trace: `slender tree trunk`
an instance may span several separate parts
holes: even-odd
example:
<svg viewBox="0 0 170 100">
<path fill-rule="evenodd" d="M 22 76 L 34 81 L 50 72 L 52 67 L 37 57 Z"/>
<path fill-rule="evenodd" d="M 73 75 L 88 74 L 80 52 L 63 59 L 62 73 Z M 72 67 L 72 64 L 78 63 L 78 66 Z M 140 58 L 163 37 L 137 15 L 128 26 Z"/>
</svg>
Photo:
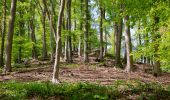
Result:
<svg viewBox="0 0 170 100">
<path fill-rule="evenodd" d="M 69 63 L 68 62 L 68 37 L 66 35 L 65 46 L 65 50 L 64 54 L 65 52 L 64 58 L 65 62 Z"/>
<path fill-rule="evenodd" d="M 82 48 L 81 44 L 82 46 L 82 33 L 80 35 L 78 47 L 78 56 L 81 57 L 82 55 L 82 51 L 81 46 Z M 81 0 L 80 8 L 81 10 L 81 16 L 83 16 L 83 0 Z M 81 19 L 80 22 L 80 31 L 82 32 L 83 30 L 83 21 L 82 20 L 84 19 Z"/>
<path fill-rule="evenodd" d="M 35 30 L 35 22 L 34 24 L 35 16 L 35 8 L 34 10 L 35 4 L 32 4 L 31 8 L 30 6 L 30 10 L 32 13 L 32 15 L 29 21 L 30 26 L 29 24 L 30 34 L 32 45 L 32 58 L 34 59 L 38 59 L 37 48 L 36 47 L 36 43 Z"/>
<path fill-rule="evenodd" d="M 121 18 L 119 24 L 115 25 L 117 27 L 116 30 L 117 30 L 115 34 L 116 34 L 115 37 L 115 43 L 116 41 L 115 46 L 115 50 L 116 60 L 115 58 L 116 67 L 122 67 L 121 59 L 120 55 L 121 51 L 121 46 L 122 32 L 122 25 L 123 23 Z"/>
<path fill-rule="evenodd" d="M 84 39 L 84 62 L 88 62 L 88 40 L 89 26 L 89 21 L 88 23 L 89 19 L 88 16 L 89 18 L 89 11 L 88 7 L 89 9 L 88 5 L 89 1 L 87 0 L 85 0 L 85 26 Z"/>
<path fill-rule="evenodd" d="M 137 45 L 141 46 L 142 44 L 142 40 L 141 33 L 138 33 L 138 38 L 139 44 Z M 140 31 L 140 26 L 141 28 L 140 21 L 139 19 L 138 31 Z M 141 63 L 142 61 L 142 56 L 141 54 L 140 61 Z"/>
<path fill-rule="evenodd" d="M 107 37 L 107 30 L 105 25 L 104 27 L 105 39 L 104 54 L 104 57 L 107 53 L 107 40 L 108 42 Z M 105 14 L 106 10 L 104 7 L 104 16 L 103 14 L 104 18 L 103 16 L 104 20 L 106 20 L 105 16 L 106 18 Z"/>
<path fill-rule="evenodd" d="M 104 16 L 104 12 L 102 7 L 100 7 L 100 53 L 99 58 L 101 62 L 103 59 L 104 46 L 103 45 L 103 22 Z"/>
<path fill-rule="evenodd" d="M 53 39 L 56 35 L 57 33 L 56 32 L 55 23 L 54 25 L 55 21 L 53 20 L 53 15 L 55 14 L 54 7 L 52 3 L 54 2 L 51 0 L 50 1 L 51 13 L 49 10 L 47 6 L 47 4 L 46 0 L 42 0 L 43 4 L 44 4 L 44 8 L 47 13 L 48 18 L 50 27 L 50 40 L 51 54 L 51 58 L 50 56 L 51 62 L 54 62 L 54 56 L 55 52 L 54 48 Z M 51 34 L 55 33 L 54 34 L 54 35 Z M 54 21 L 54 23 L 52 22 Z"/>
<path fill-rule="evenodd" d="M 20 16 L 19 29 L 19 37 L 23 37 L 24 33 L 24 24 L 25 24 L 23 20 L 23 13 L 20 9 Z M 22 41 L 21 39 L 19 43 L 18 56 L 18 62 L 16 63 L 20 63 L 18 64 L 22 63 Z"/>
<path fill-rule="evenodd" d="M 133 66 L 133 56 L 131 55 L 132 51 L 131 37 L 130 30 L 129 20 L 129 16 L 125 16 L 124 20 L 125 22 L 125 35 L 126 47 L 127 61 L 126 71 L 129 72 L 132 70 Z"/>
<path fill-rule="evenodd" d="M 72 63 L 72 44 L 71 31 L 71 0 L 67 0 L 67 29 L 69 33 L 68 40 L 68 62 L 71 63 Z"/>
<path fill-rule="evenodd" d="M 6 27 L 6 0 L 4 0 L 3 3 L 3 28 L 2 37 L 1 41 L 2 39 L 1 48 L 0 61 L 0 66 L 3 66 L 4 64 L 4 47 L 5 41 Z"/>
<path fill-rule="evenodd" d="M 33 42 L 32 49 L 32 58 L 34 59 L 38 59 L 37 52 L 36 43 L 35 30 L 34 20 L 32 18 L 30 21 L 30 26 L 31 38 L 32 44 Z"/>
<path fill-rule="evenodd" d="M 57 30 L 57 38 L 55 38 L 56 40 L 56 51 L 55 60 L 53 74 L 52 82 L 55 83 L 59 83 L 59 64 L 60 60 L 61 46 L 62 46 L 61 43 L 61 38 L 62 24 L 62 19 L 64 11 L 65 1 L 66 0 L 62 0 L 61 3 L 59 15 L 58 19 Z"/>
<path fill-rule="evenodd" d="M 43 36 L 42 34 L 43 38 L 42 41 L 43 39 L 43 47 L 42 56 L 42 60 L 45 60 L 47 57 L 47 51 L 46 38 L 46 9 L 44 7 L 44 10 L 42 12 L 42 18 L 43 32 Z"/>
<path fill-rule="evenodd" d="M 154 25 L 155 23 L 154 28 L 153 40 L 154 44 L 154 57 L 155 63 L 153 68 L 153 72 L 154 76 L 159 76 L 161 72 L 161 67 L 160 69 L 161 65 L 160 61 L 159 48 L 159 42 L 156 40 L 159 40 L 161 37 L 160 33 L 159 35 L 157 24 L 159 23 L 159 17 L 155 16 L 154 19 L 155 22 Z"/>
<path fill-rule="evenodd" d="M 54 62 L 54 56 L 55 52 L 54 48 L 54 44 L 53 40 L 54 38 L 52 34 L 53 34 L 52 23 L 52 17 L 50 17 L 50 41 L 51 53 L 51 57 L 50 58 L 51 62 Z M 54 34 L 55 34 L 55 33 L 54 32 Z"/>
<path fill-rule="evenodd" d="M 7 37 L 6 50 L 5 64 L 4 73 L 9 72 L 13 71 L 12 70 L 11 66 L 11 62 L 12 48 L 13 38 L 14 30 L 15 16 L 16 12 L 17 0 L 12 0 L 11 5 L 10 15 L 9 24 L 8 33 Z"/>
<path fill-rule="evenodd" d="M 124 54 L 123 63 L 126 64 L 127 64 L 127 57 L 126 46 L 126 42 L 125 44 L 124 48 L 125 46 Z"/>
</svg>

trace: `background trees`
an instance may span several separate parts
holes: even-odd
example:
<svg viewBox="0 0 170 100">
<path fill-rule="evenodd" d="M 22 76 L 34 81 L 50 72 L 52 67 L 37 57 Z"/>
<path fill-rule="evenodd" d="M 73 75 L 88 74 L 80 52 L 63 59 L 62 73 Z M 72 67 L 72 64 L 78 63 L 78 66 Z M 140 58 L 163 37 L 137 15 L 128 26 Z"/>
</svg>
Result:
<svg viewBox="0 0 170 100">
<path fill-rule="evenodd" d="M 84 62 L 88 62 L 89 55 L 94 51 L 100 51 L 98 55 L 96 55 L 96 59 L 99 59 L 100 61 L 104 61 L 104 56 L 108 54 L 115 56 L 115 66 L 123 68 L 126 67 L 127 71 L 131 71 L 133 66 L 133 62 L 136 63 L 136 62 L 147 63 L 153 66 L 153 74 L 156 76 L 160 75 L 161 69 L 169 68 L 169 57 L 166 55 L 169 55 L 169 26 L 170 14 L 169 0 L 143 0 L 141 1 L 125 0 L 66 0 L 64 8 L 62 18 L 59 14 L 61 6 L 62 1 L 52 0 L 47 1 L 43 0 L 18 0 L 18 2 L 7 0 L 0 1 L 0 7 L 4 10 L 0 11 L 1 28 L 0 26 L 1 36 L 0 44 L 1 49 L 0 58 L 0 66 L 6 65 L 5 69 L 9 68 L 9 72 L 11 64 L 20 63 L 24 62 L 25 59 L 37 59 L 46 60 L 50 59 L 52 63 L 58 52 L 62 55 L 60 56 L 65 56 L 65 61 L 69 63 L 74 62 L 75 56 L 72 56 L 78 54 L 79 58 L 83 57 Z M 6 47 L 5 52 L 6 50 L 6 63 L 4 63 L 4 47 Z M 61 52 L 58 51 L 59 43 L 61 46 Z M 61 44 L 56 39 L 60 37 L 61 41 L 62 39 Z M 128 58 L 125 62 L 126 64 L 123 63 L 123 58 Z M 14 4 L 11 8 L 11 13 L 10 10 L 10 4 Z M 59 23 L 59 18 L 63 21 Z M 14 7 L 16 2 L 17 7 Z M 14 24 L 14 22 L 16 16 L 16 20 Z M 58 48 L 56 51 L 55 47 Z M 14 40 L 12 39 L 14 35 Z M 10 21 L 10 23 L 6 22 Z"/>
</svg>

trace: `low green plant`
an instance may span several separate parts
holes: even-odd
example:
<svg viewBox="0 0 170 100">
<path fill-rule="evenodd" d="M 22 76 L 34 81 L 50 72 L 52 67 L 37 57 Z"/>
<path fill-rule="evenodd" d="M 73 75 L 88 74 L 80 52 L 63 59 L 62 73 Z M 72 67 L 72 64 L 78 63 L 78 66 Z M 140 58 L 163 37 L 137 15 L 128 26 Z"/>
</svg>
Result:
<svg viewBox="0 0 170 100">
<path fill-rule="evenodd" d="M 155 99 L 165 100 L 170 97 L 170 86 L 166 88 L 163 86 L 159 84 L 153 83 L 144 83 L 137 81 L 127 81 L 119 80 L 115 82 L 114 81 L 113 85 L 108 86 L 98 85 L 100 84 L 82 83 L 63 83 L 55 85 L 50 82 L 43 82 L 45 83 L 35 82 L 26 83 L 14 82 L 15 81 L 9 82 L 4 82 L 0 83 L 0 99 L 5 100 L 10 100 L 29 99 L 35 98 L 38 99 L 46 99 L 59 98 L 62 100 L 114 100 L 124 98 L 126 98 L 131 95 L 139 95 L 138 98 L 139 99 L 143 100 L 144 99 L 148 100 Z"/>
</svg>

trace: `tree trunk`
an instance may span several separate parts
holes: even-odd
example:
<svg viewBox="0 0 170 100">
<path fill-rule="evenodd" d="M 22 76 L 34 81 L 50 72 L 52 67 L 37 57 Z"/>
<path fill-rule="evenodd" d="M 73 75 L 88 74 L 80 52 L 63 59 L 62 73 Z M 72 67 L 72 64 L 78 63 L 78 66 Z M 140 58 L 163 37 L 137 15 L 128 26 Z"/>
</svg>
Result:
<svg viewBox="0 0 170 100">
<path fill-rule="evenodd" d="M 71 63 L 72 63 L 72 44 L 71 31 L 71 0 L 67 0 L 67 29 L 69 33 L 68 38 L 68 62 Z"/>
<path fill-rule="evenodd" d="M 114 26 L 116 26 L 115 30 L 117 30 L 115 33 L 115 57 L 116 59 L 115 58 L 116 67 L 122 67 L 121 58 L 120 54 L 121 52 L 121 46 L 122 32 L 122 25 L 123 23 L 121 18 L 118 25 L 116 22 L 117 25 Z"/>
<path fill-rule="evenodd" d="M 78 47 L 78 56 L 81 57 L 82 55 L 82 51 L 81 46 L 82 48 L 81 44 L 82 46 L 82 33 L 80 35 Z M 81 0 L 80 8 L 81 10 L 81 16 L 83 16 L 83 0 Z M 82 20 L 84 19 L 81 19 L 80 22 L 80 31 L 82 32 L 83 30 L 83 21 Z"/>
<path fill-rule="evenodd" d="M 68 37 L 66 35 L 65 46 L 65 51 L 64 54 L 65 52 L 64 57 L 65 62 L 69 63 L 68 62 Z"/>
<path fill-rule="evenodd" d="M 15 18 L 16 12 L 17 0 L 12 0 L 11 5 L 10 15 L 9 24 L 8 33 L 6 47 L 6 55 L 5 64 L 4 73 L 9 72 L 13 71 L 12 70 L 11 66 L 11 62 L 12 48 L 13 39 L 14 29 Z"/>
<path fill-rule="evenodd" d="M 46 9 L 44 7 L 44 10 L 42 12 L 42 18 L 43 32 L 43 36 L 42 34 L 43 38 L 42 41 L 43 39 L 43 47 L 42 56 L 42 60 L 45 60 L 47 57 L 47 51 L 46 38 Z"/>
<path fill-rule="evenodd" d="M 34 59 L 38 59 L 37 52 L 36 43 L 35 30 L 34 20 L 32 18 L 30 21 L 30 26 L 31 38 L 32 44 L 33 42 L 32 49 L 32 58 Z"/>
<path fill-rule="evenodd" d="M 103 54 L 104 50 L 103 43 L 103 22 L 104 16 L 104 12 L 102 7 L 100 7 L 100 53 L 99 58 L 101 62 L 103 59 Z"/>
<path fill-rule="evenodd" d="M 19 28 L 19 37 L 24 37 L 23 36 L 25 31 L 24 30 L 24 24 L 25 24 L 23 20 L 23 12 L 21 10 L 19 11 L 20 15 Z M 22 40 L 20 40 L 19 44 L 18 55 L 18 59 L 17 57 L 18 62 L 16 63 L 20 63 L 18 64 L 22 63 Z M 22 39 L 23 38 L 21 38 L 21 39 Z"/>
<path fill-rule="evenodd" d="M 104 28 L 105 38 L 105 42 L 104 53 L 104 57 L 107 53 L 107 41 L 108 43 L 107 36 L 107 30 L 105 25 Z M 104 9 L 104 20 L 106 20 L 105 15 L 106 10 L 105 12 L 106 9 Z"/>
<path fill-rule="evenodd" d="M 141 46 L 142 44 L 142 40 L 141 33 L 138 33 L 138 39 L 139 43 L 138 41 L 139 44 L 137 45 Z M 139 19 L 138 31 L 140 31 L 140 26 L 141 28 L 140 21 Z M 143 58 L 142 54 L 139 60 L 139 62 L 142 62 L 142 58 L 143 60 L 142 56 Z"/>
<path fill-rule="evenodd" d="M 53 15 L 55 14 L 53 3 L 53 1 L 51 0 L 50 1 L 51 13 L 49 10 L 47 6 L 47 4 L 46 0 L 42 0 L 42 1 L 44 5 L 44 9 L 47 13 L 48 18 L 50 27 L 50 41 L 51 53 L 51 57 L 50 58 L 51 62 L 54 62 L 54 56 L 55 52 L 54 47 L 53 38 L 56 37 L 57 32 L 56 34 L 55 21 L 53 19 Z M 54 21 L 54 23 L 52 22 Z M 54 32 L 54 36 L 53 34 Z"/>
<path fill-rule="evenodd" d="M 6 0 L 4 0 L 3 5 L 3 28 L 2 37 L 1 41 L 2 39 L 1 47 L 0 60 L 0 66 L 3 66 L 4 64 L 4 47 L 5 41 L 6 27 Z"/>
<path fill-rule="evenodd" d="M 89 1 L 87 0 L 85 0 L 85 26 L 84 39 L 84 62 L 88 62 L 88 40 L 89 26 L 89 21 L 88 23 L 89 19 L 89 12 L 88 5 Z"/>
<path fill-rule="evenodd" d="M 125 36 L 126 48 L 127 62 L 126 71 L 129 72 L 132 70 L 133 66 L 133 56 L 131 55 L 132 51 L 131 37 L 130 30 L 129 20 L 129 16 L 125 16 L 124 20 L 125 22 Z"/>
<path fill-rule="evenodd" d="M 155 23 L 154 27 L 154 31 L 152 31 L 156 34 L 152 34 L 155 36 L 153 36 L 154 48 L 154 57 L 155 63 L 153 68 L 153 72 L 154 76 L 159 76 L 161 72 L 161 67 L 160 69 L 161 63 L 160 62 L 159 47 L 159 41 L 156 40 L 158 40 L 162 37 L 161 36 L 158 32 L 158 28 L 157 25 L 159 22 L 159 17 L 155 16 L 154 19 L 155 22 L 154 25 Z"/>
<path fill-rule="evenodd" d="M 55 60 L 53 74 L 52 82 L 55 83 L 59 83 L 59 64 L 60 60 L 61 48 L 62 44 L 61 46 L 61 38 L 62 24 L 62 17 L 64 12 L 65 0 L 62 0 L 61 3 L 61 5 L 58 19 L 57 30 L 57 38 L 55 38 L 56 40 L 56 51 Z"/>
<path fill-rule="evenodd" d="M 54 38 L 52 34 L 53 34 L 52 23 L 52 17 L 50 17 L 50 40 L 51 54 L 50 61 L 53 62 L 54 62 L 54 56 L 55 52 L 54 48 L 54 44 L 53 40 Z M 55 34 L 55 33 L 54 32 L 54 34 Z"/>
</svg>

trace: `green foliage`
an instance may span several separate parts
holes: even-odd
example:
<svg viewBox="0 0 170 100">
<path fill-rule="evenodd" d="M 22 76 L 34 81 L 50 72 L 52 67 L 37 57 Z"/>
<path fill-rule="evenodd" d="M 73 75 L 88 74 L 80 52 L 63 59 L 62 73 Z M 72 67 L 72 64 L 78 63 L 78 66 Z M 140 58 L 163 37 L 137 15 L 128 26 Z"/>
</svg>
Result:
<svg viewBox="0 0 170 100">
<path fill-rule="evenodd" d="M 42 99 L 59 98 L 63 100 L 90 100 L 113 100 L 122 98 L 126 99 L 131 95 L 139 95 L 137 99 L 144 99 L 149 100 L 153 98 L 156 99 L 166 100 L 170 95 L 170 88 L 166 88 L 158 84 L 152 83 L 143 83 L 139 81 L 127 81 L 119 80 L 115 82 L 114 81 L 113 85 L 107 86 L 103 86 L 95 84 L 85 83 L 64 83 L 56 85 L 53 84 L 49 82 L 44 83 L 34 82 L 28 83 L 8 82 L 0 83 L 0 98 L 4 100 L 8 100 L 11 99 L 15 100 L 22 99 L 27 99 L 38 98 Z"/>
</svg>

